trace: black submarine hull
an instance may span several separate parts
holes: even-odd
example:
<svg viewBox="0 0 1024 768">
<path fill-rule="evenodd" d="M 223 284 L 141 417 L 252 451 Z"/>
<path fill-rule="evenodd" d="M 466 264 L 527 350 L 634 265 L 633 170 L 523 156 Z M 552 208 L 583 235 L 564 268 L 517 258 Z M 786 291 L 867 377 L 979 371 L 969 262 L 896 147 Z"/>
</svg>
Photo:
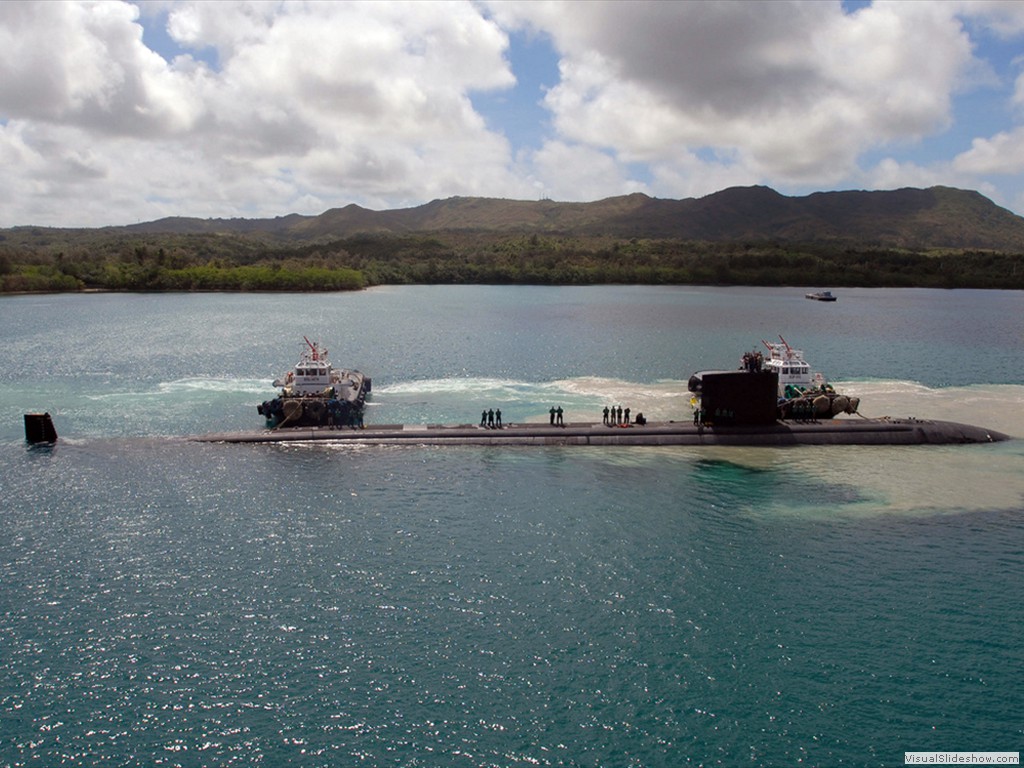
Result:
<svg viewBox="0 0 1024 768">
<path fill-rule="evenodd" d="M 778 375 L 773 371 L 699 371 L 689 380 L 689 390 L 699 396 L 701 423 L 667 421 L 620 425 L 585 423 L 558 425 L 540 423 L 512 424 L 496 430 L 472 425 L 377 425 L 359 429 L 285 428 L 258 432 L 212 434 L 193 438 L 205 442 L 244 443 L 277 443 L 324 440 L 365 444 L 456 445 L 708 446 L 936 445 L 990 443 L 1010 439 L 1007 435 L 980 427 L 946 421 L 888 418 L 812 418 L 797 420 L 783 417 L 778 394 Z"/>
<path fill-rule="evenodd" d="M 374 425 L 363 429 L 283 428 L 274 430 L 207 434 L 190 438 L 199 442 L 240 443 L 278 443 L 320 441 L 384 445 L 508 445 L 655 446 L 762 446 L 768 447 L 846 445 L 945 445 L 991 443 L 1012 439 L 1008 435 L 981 427 L 946 421 L 891 418 L 861 418 L 806 422 L 777 421 L 771 424 L 724 426 L 697 426 L 682 422 L 649 422 L 645 425 L 614 427 L 593 423 L 568 424 L 563 427 L 535 424 L 510 425 L 500 429 L 488 429 L 471 425 Z"/>
</svg>

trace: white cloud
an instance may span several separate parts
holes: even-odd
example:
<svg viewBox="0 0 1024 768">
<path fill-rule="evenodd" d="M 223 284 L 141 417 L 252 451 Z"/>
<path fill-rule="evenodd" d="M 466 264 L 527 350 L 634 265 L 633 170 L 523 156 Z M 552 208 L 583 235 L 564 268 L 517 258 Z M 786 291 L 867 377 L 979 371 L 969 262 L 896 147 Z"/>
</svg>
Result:
<svg viewBox="0 0 1024 768">
<path fill-rule="evenodd" d="M 510 27 L 522 26 L 549 34 L 561 55 L 560 80 L 545 99 L 561 141 L 601 149 L 622 162 L 648 163 L 652 192 L 662 195 L 704 194 L 728 184 L 767 183 L 782 189 L 861 185 L 865 180 L 955 184 L 982 189 L 992 185 L 975 174 L 997 173 L 997 154 L 1010 158 L 1006 171 L 1018 174 L 1018 132 L 975 141 L 975 149 L 952 164 L 948 155 L 925 165 L 896 160 L 863 170 L 861 160 L 869 151 L 909 149 L 950 129 L 954 120 L 953 101 L 961 92 L 1000 86 L 992 63 L 976 56 L 978 46 L 964 20 L 981 35 L 1018 36 L 1024 32 L 1024 4 L 999 2 L 927 3 L 879 2 L 847 14 L 837 2 L 683 2 L 591 2 L 585 7 L 567 2 L 494 4 L 496 17 Z M 1024 77 L 1018 79 L 1015 99 L 1024 104 Z"/>
<path fill-rule="evenodd" d="M 61 167 L 120 188 L 140 187 L 131 219 L 149 215 L 158 200 L 177 205 L 179 214 L 281 214 L 300 204 L 338 205 L 353 201 L 422 202 L 424 194 L 486 194 L 490 188 L 522 188 L 510 171 L 511 150 L 505 138 L 489 131 L 469 99 L 471 91 L 508 88 L 515 82 L 505 57 L 507 35 L 470 3 L 177 3 L 170 6 L 167 31 L 185 50 L 216 50 L 216 70 L 187 55 L 167 61 L 144 45 L 137 7 L 109 0 L 96 3 L 0 3 L 0 120 L 6 121 L 7 152 L 34 159 L 8 168 L 37 180 L 59 178 Z M 88 204 L 73 211 L 57 210 L 37 194 L 7 212 L 11 223 L 82 223 L 104 223 L 124 219 L 119 208 L 97 214 Z M 199 181 L 193 185 L 182 179 L 181 163 Z M 42 185 L 54 192 L 56 181 Z"/>
<path fill-rule="evenodd" d="M 182 48 L 200 50 L 210 47 L 216 49 L 224 60 L 230 59 L 240 50 L 265 38 L 280 10 L 280 4 L 275 2 L 251 3 L 232 0 L 220 0 L 215 3 L 188 3 L 170 6 L 167 21 L 167 32 Z"/>
<path fill-rule="evenodd" d="M 864 174 L 865 187 L 877 189 L 893 189 L 907 187 L 928 187 L 940 184 L 949 184 L 949 174 L 946 168 L 923 167 L 914 163 L 906 162 L 900 162 L 893 158 L 885 158 Z"/>
<path fill-rule="evenodd" d="M 578 201 L 593 200 L 635 192 L 650 192 L 641 183 L 629 181 L 621 164 L 614 158 L 598 149 L 556 141 L 548 141 L 527 159 L 541 196 L 560 201 Z"/>
<path fill-rule="evenodd" d="M 957 14 L 968 19 L 976 19 L 988 30 L 1005 39 L 1011 39 L 1024 33 L 1024 4 L 1007 0 L 956 0 L 952 4 Z"/>
<path fill-rule="evenodd" d="M 681 150 L 671 163 L 659 164 L 654 171 L 651 186 L 660 197 L 684 198 L 699 197 L 730 187 L 764 184 L 766 180 L 744 162 L 738 153 L 719 152 L 709 161 Z"/>
<path fill-rule="evenodd" d="M 136 7 L 120 2 L 74 3 L 0 2 L 0 107 L 4 118 L 33 120 L 80 126 L 99 133 L 160 136 L 187 129 L 194 118 L 199 104 L 189 95 L 194 87 L 193 72 L 178 72 L 142 43 Z"/>
<path fill-rule="evenodd" d="M 351 202 L 379 208 L 413 205 L 454 194 L 583 200 L 638 191 L 664 197 L 700 196 L 737 183 L 808 189 L 918 178 L 981 188 L 994 176 L 1024 173 L 1022 128 L 994 129 L 956 157 L 907 161 L 901 153 L 951 129 L 957 95 L 980 87 L 1004 89 L 1008 108 L 1024 106 L 1024 75 L 979 56 L 979 40 L 1024 36 L 1024 4 L 979 1 L 939 3 L 880 2 L 847 14 L 838 2 L 500 2 L 272 2 L 148 0 L 139 7 L 119 0 L 91 2 L 0 2 L 0 158 L 5 169 L 0 224 L 106 224 L 172 215 L 246 216 L 312 213 Z M 550 131 L 537 146 L 516 147 L 473 106 L 477 92 L 513 93 L 508 31 L 526 29 L 548 37 L 557 51 L 560 77 L 543 96 Z M 177 48 L 163 57 L 144 44 L 143 24 L 161 20 Z M 883 152 L 892 158 L 865 170 L 864 157 Z"/>
<path fill-rule="evenodd" d="M 1024 111 L 1024 73 L 1016 79 L 1014 93 L 1012 99 L 1013 105 L 1019 110 Z"/>
<path fill-rule="evenodd" d="M 978 138 L 973 141 L 971 149 L 957 156 L 953 161 L 953 166 L 958 172 L 974 174 L 1015 174 L 1024 172 L 1024 126 L 1020 126 L 1011 131 L 1001 132 L 990 138 Z"/>
<path fill-rule="evenodd" d="M 868 147 L 915 139 L 943 127 L 950 121 L 950 94 L 960 73 L 971 59 L 970 42 L 953 15 L 935 4 L 879 4 L 847 16 L 837 3 L 596 2 L 583 7 L 575 3 L 501 5 L 498 12 L 520 24 L 529 24 L 548 32 L 563 55 L 560 83 L 549 92 L 545 103 L 553 112 L 555 125 L 566 139 L 597 147 L 614 147 L 622 157 L 671 163 L 678 146 L 738 149 L 752 173 L 792 181 L 833 181 L 854 170 L 857 157 Z"/>
</svg>

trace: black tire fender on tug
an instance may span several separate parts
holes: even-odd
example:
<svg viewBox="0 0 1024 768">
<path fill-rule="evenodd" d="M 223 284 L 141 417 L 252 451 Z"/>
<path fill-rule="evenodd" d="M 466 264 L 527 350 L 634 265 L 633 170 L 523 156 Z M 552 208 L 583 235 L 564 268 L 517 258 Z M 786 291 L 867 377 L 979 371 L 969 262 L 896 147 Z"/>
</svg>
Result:
<svg viewBox="0 0 1024 768">
<path fill-rule="evenodd" d="M 313 400 L 306 403 L 304 407 L 304 415 L 306 420 L 319 424 L 324 421 L 326 414 L 326 405 L 324 401 L 320 400 Z"/>
<path fill-rule="evenodd" d="M 296 422 L 302 417 L 303 409 L 302 403 L 296 400 L 289 399 L 284 401 L 282 405 L 282 409 L 285 421 L 292 422 Z"/>
</svg>

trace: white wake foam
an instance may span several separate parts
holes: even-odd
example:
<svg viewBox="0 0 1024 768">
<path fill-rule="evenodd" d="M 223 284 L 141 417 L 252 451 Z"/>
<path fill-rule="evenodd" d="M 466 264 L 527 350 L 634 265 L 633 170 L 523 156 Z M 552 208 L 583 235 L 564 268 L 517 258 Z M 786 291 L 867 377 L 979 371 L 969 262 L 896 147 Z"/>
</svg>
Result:
<svg viewBox="0 0 1024 768">
<path fill-rule="evenodd" d="M 1024 437 L 1024 385 L 974 385 L 963 387 L 931 388 L 915 382 L 896 380 L 877 380 L 833 384 L 839 391 L 861 398 L 860 414 L 870 417 L 890 416 L 953 421 L 981 426 L 1000 431 L 1015 437 Z"/>
<path fill-rule="evenodd" d="M 99 391 L 85 395 L 86 399 L 98 401 L 111 400 L 137 400 L 160 399 L 170 395 L 187 395 L 192 393 L 219 394 L 265 395 L 269 398 L 273 395 L 274 389 L 271 381 L 259 379 L 244 379 L 197 377 L 190 377 L 167 382 L 159 382 L 155 389 L 119 391 L 115 390 Z"/>
</svg>

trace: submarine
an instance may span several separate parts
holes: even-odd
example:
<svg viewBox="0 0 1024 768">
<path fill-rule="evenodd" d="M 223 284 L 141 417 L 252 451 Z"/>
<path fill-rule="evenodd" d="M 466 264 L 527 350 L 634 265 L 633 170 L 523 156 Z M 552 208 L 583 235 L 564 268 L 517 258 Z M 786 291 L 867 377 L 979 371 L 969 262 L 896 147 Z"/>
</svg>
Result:
<svg viewBox="0 0 1024 768">
<path fill-rule="evenodd" d="M 889 417 L 869 418 L 858 416 L 849 399 L 831 392 L 810 398 L 802 391 L 793 399 L 815 403 L 819 413 L 787 406 L 788 400 L 778 397 L 780 375 L 772 368 L 764 370 L 712 371 L 694 373 L 688 384 L 696 402 L 694 422 L 660 421 L 615 424 L 586 422 L 558 425 L 539 423 L 508 424 L 498 429 L 470 424 L 370 425 L 356 429 L 321 427 L 284 427 L 271 430 L 206 434 L 189 439 L 201 442 L 260 444 L 319 441 L 381 445 L 664 446 L 719 446 L 936 445 L 993 443 L 1012 439 L 1007 435 L 987 428 L 947 421 Z M 829 409 L 822 413 L 822 396 Z M 840 404 L 844 410 L 833 414 Z"/>
<path fill-rule="evenodd" d="M 835 419 L 826 421 L 776 422 L 765 424 L 694 425 L 686 422 L 648 422 L 643 425 L 610 426 L 598 423 L 568 423 L 562 427 L 531 423 L 511 424 L 497 430 L 471 425 L 376 425 L 361 429 L 291 428 L 253 432 L 212 433 L 189 438 L 199 442 L 248 444 L 323 441 L 352 444 L 429 446 L 440 445 L 575 446 L 756 446 L 777 447 L 807 445 L 939 445 L 990 443 L 1012 439 L 1007 435 L 981 427 L 946 421 L 887 418 Z"/>
<path fill-rule="evenodd" d="M 947 421 L 907 418 L 843 418 L 792 420 L 751 418 L 743 407 L 734 402 L 725 420 L 695 423 L 670 421 L 613 425 L 585 422 L 555 426 L 542 423 L 509 424 L 497 429 L 468 424 L 384 424 L 355 429 L 319 426 L 279 428 L 239 432 L 221 432 L 190 436 L 184 439 L 197 443 L 264 444 L 327 441 L 342 444 L 428 446 L 488 445 L 501 446 L 761 446 L 765 447 L 859 445 L 891 446 L 902 445 L 943 445 L 993 443 L 1013 439 L 1009 435 L 982 427 Z M 26 414 L 26 440 L 31 444 L 55 444 L 58 438 L 48 414 Z M 719 398 L 719 408 L 732 401 Z"/>
<path fill-rule="evenodd" d="M 436 445 L 572 446 L 762 446 L 766 447 L 856 445 L 880 446 L 982 444 L 1010 440 L 1012 436 L 987 428 L 955 422 L 912 418 L 864 417 L 858 413 L 859 400 L 836 392 L 819 373 L 813 375 L 800 350 L 795 350 L 780 336 L 781 343 L 763 342 L 771 354 L 766 360 L 760 352 L 744 353 L 740 370 L 695 372 L 688 381 L 694 420 L 680 421 L 588 422 L 558 424 L 532 423 L 508 424 L 496 428 L 482 424 L 396 424 L 364 425 L 362 417 L 348 422 L 311 419 L 278 422 L 268 417 L 266 430 L 211 433 L 184 438 L 199 443 L 262 444 L 326 441 L 345 444 L 429 446 Z M 25 414 L 26 440 L 30 443 L 54 443 L 58 437 L 48 414 Z M 358 387 L 356 404 L 361 417 L 362 399 L 370 385 Z"/>
</svg>

